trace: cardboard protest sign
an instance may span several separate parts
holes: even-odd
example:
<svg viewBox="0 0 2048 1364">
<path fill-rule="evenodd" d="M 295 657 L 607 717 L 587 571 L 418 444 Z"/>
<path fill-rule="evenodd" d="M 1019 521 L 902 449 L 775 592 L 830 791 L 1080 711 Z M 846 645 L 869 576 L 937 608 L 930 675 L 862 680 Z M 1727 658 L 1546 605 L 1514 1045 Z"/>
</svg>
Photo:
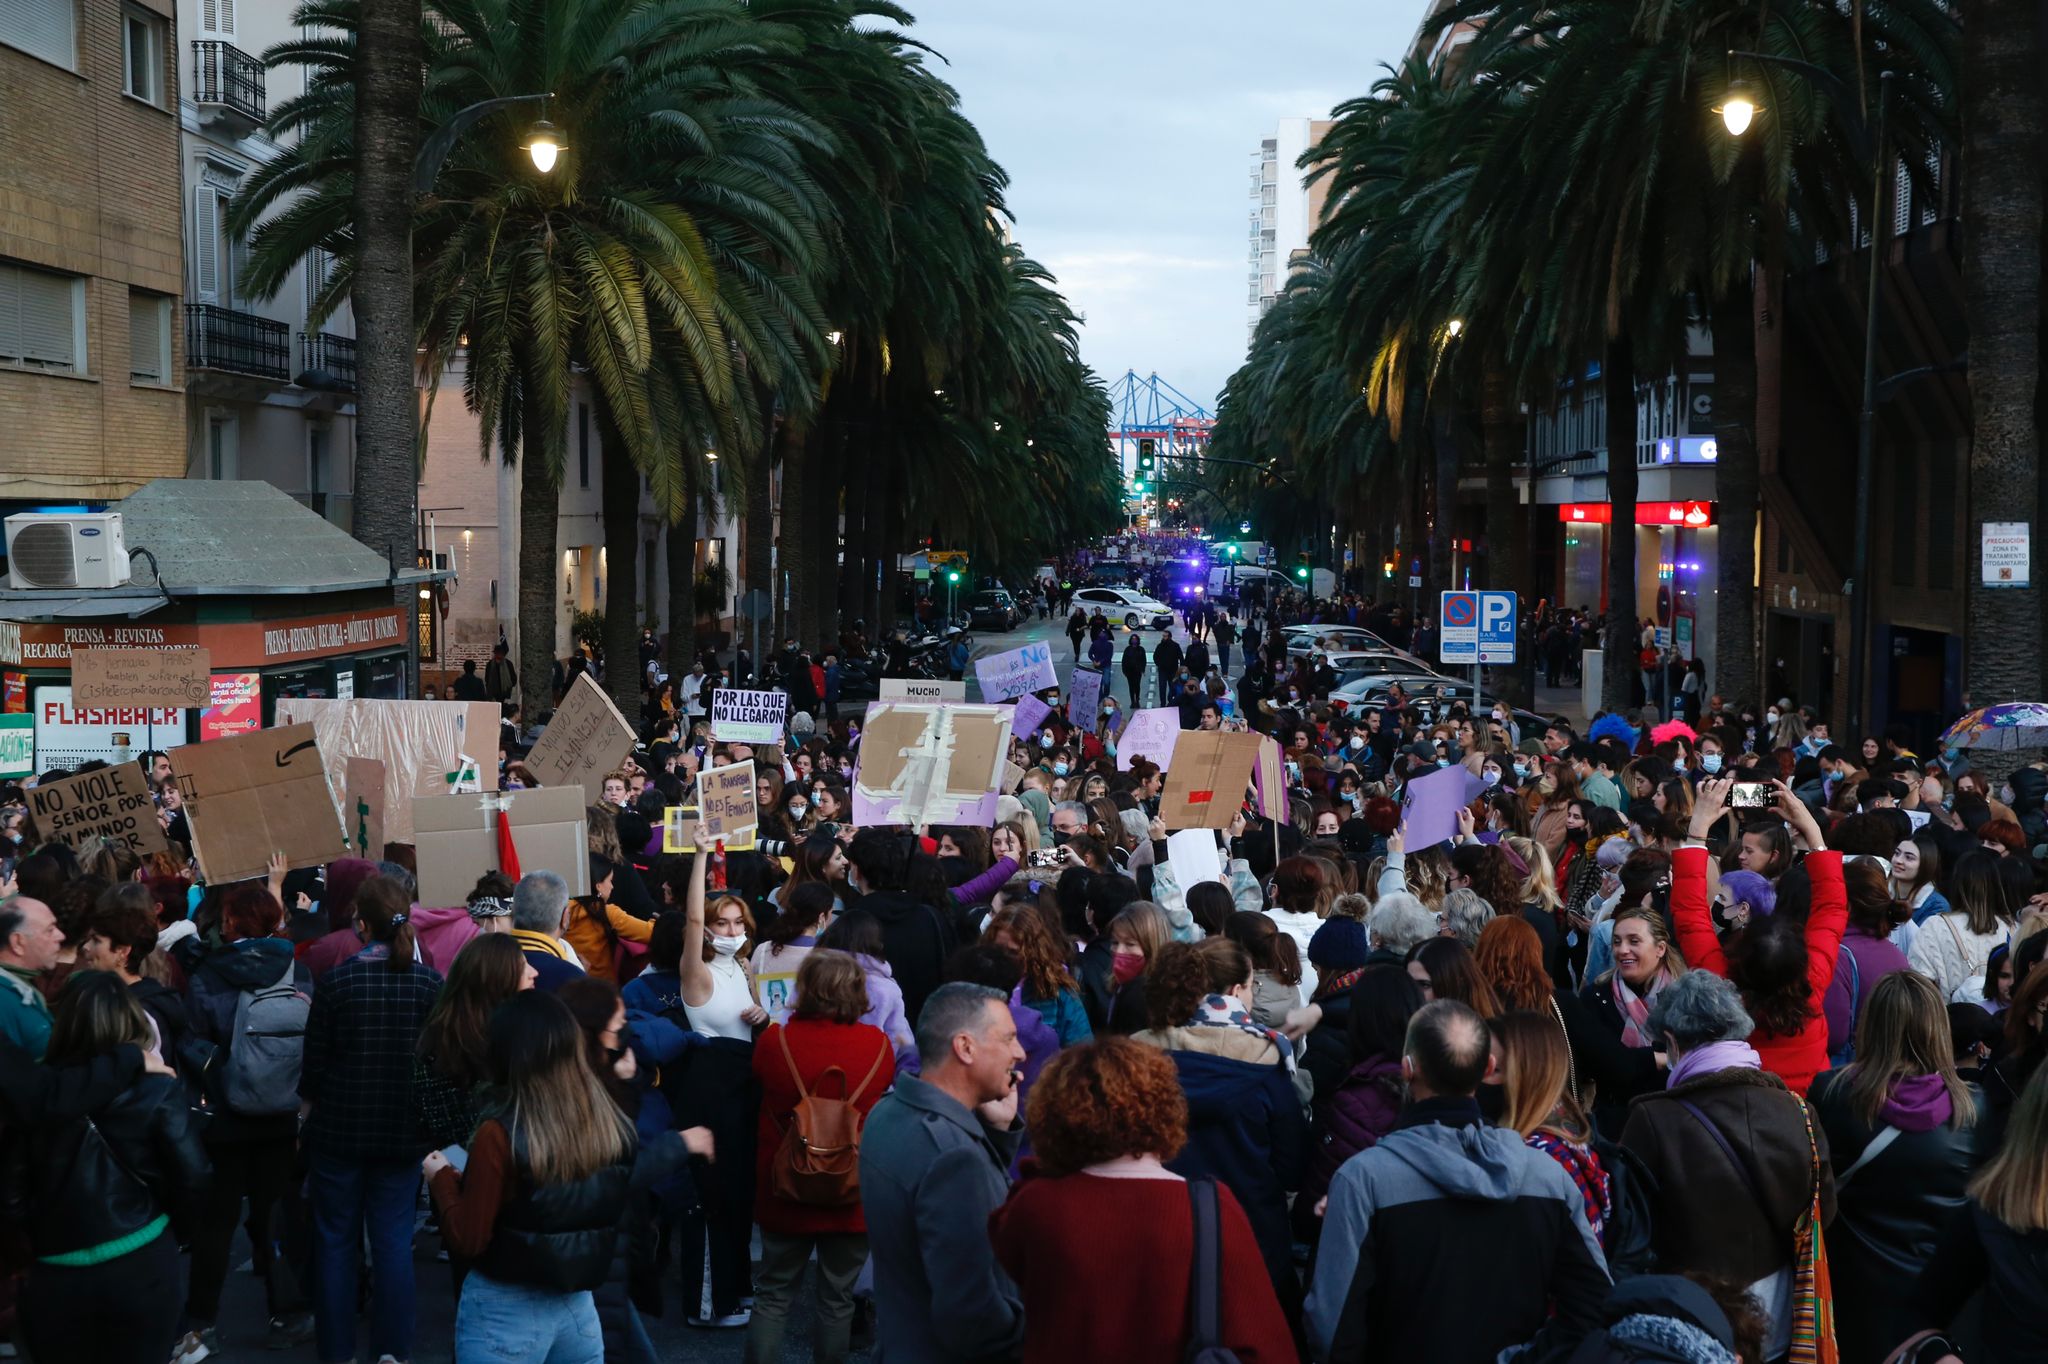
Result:
<svg viewBox="0 0 2048 1364">
<path fill-rule="evenodd" d="M 1117 766 L 1120 771 L 1129 771 L 1135 759 L 1142 757 L 1169 771 L 1173 754 L 1181 735 L 1180 714 L 1175 706 L 1140 710 L 1132 714 L 1117 741 Z"/>
<path fill-rule="evenodd" d="M 168 843 L 157 817 L 154 798 L 140 764 L 132 762 L 39 784 L 27 789 L 29 816 L 38 839 L 63 843 L 81 851 L 105 837 L 123 844 L 141 856 L 167 849 Z"/>
<path fill-rule="evenodd" d="M 171 749 L 170 759 L 192 832 L 195 854 L 208 884 L 217 885 L 265 876 L 272 853 L 282 851 L 289 867 L 320 865 L 346 854 L 348 849 L 313 725 L 301 724 Z"/>
<path fill-rule="evenodd" d="M 1283 755 L 1278 741 L 1268 736 L 1261 736 L 1258 760 L 1254 768 L 1253 781 L 1256 797 L 1256 807 L 1261 815 L 1269 819 L 1282 820 L 1289 818 L 1289 795 L 1286 787 Z"/>
<path fill-rule="evenodd" d="M 699 817 L 699 809 L 671 806 L 664 811 L 662 851 L 669 854 L 692 854 L 698 851 L 692 834 Z M 757 844 L 757 831 L 751 829 L 725 841 L 724 847 L 727 852 L 753 850 Z"/>
<path fill-rule="evenodd" d="M 500 709 L 496 703 L 309 698 L 279 698 L 275 705 L 276 728 L 308 723 L 315 730 L 332 798 L 338 810 L 348 808 L 348 759 L 370 759 L 384 766 L 383 826 L 387 841 L 413 843 L 412 803 L 418 798 L 447 794 L 462 787 L 496 789 Z"/>
<path fill-rule="evenodd" d="M 585 796 L 579 784 L 535 789 L 425 797 L 413 804 L 420 904 L 434 907 L 465 904 L 477 880 L 486 872 L 501 870 L 497 832 L 499 819 L 507 821 L 521 872 L 552 871 L 564 878 L 572 896 L 590 893 Z"/>
<path fill-rule="evenodd" d="M 1025 769 L 1012 761 L 1006 761 L 1002 764 L 1000 793 L 1015 794 L 1025 775 Z"/>
<path fill-rule="evenodd" d="M 1044 642 L 1035 642 L 1015 650 L 976 659 L 974 665 L 983 703 L 989 703 L 1010 700 L 1031 692 L 1057 687 L 1058 681 L 1052 658 L 1051 644 Z"/>
<path fill-rule="evenodd" d="M 753 691 L 722 687 L 715 690 L 712 700 L 712 737 L 720 741 L 768 744 L 781 742 L 786 732 L 789 696 L 783 691 Z"/>
<path fill-rule="evenodd" d="M 1401 827 L 1405 847 L 1412 852 L 1454 839 L 1458 835 L 1457 812 L 1483 788 L 1483 780 L 1463 767 L 1454 765 L 1408 781 L 1406 788 L 1406 798 Z"/>
<path fill-rule="evenodd" d="M 71 650 L 73 704 L 83 707 L 205 707 L 211 702 L 210 649 L 194 649 L 86 647 Z"/>
<path fill-rule="evenodd" d="M 1219 731 L 1188 731 L 1181 734 L 1174 749 L 1174 765 L 1166 774 L 1159 815 L 1168 829 L 1227 829 L 1240 811 L 1259 755 L 1260 735 Z"/>
<path fill-rule="evenodd" d="M 950 824 L 993 827 L 1001 770 L 1008 750 L 1012 707 L 991 705 L 939 705 L 877 701 L 868 707 L 853 790 L 853 821 L 856 825 L 885 824 L 910 825 Z"/>
<path fill-rule="evenodd" d="M 882 679 L 879 684 L 879 699 L 936 702 L 964 702 L 966 689 L 964 681 L 925 679 Z"/>
<path fill-rule="evenodd" d="M 385 843 L 384 816 L 386 805 L 387 772 L 383 763 L 378 760 L 351 756 L 345 759 L 345 780 L 342 810 L 345 837 L 354 855 L 372 860 L 381 860 Z"/>
<path fill-rule="evenodd" d="M 1095 727 L 1097 710 L 1104 690 L 1104 673 L 1091 668 L 1075 667 L 1070 677 L 1066 714 L 1069 723 L 1087 732 L 1092 732 Z"/>
<path fill-rule="evenodd" d="M 545 787 L 582 786 L 588 804 L 597 804 L 601 798 L 604 773 L 615 769 L 634 747 L 636 732 L 603 689 L 586 674 L 580 674 L 524 761 L 527 768 Z"/>
<path fill-rule="evenodd" d="M 707 769 L 698 776 L 698 790 L 702 822 L 709 837 L 718 842 L 728 842 L 742 834 L 750 834 L 758 828 L 759 818 L 756 802 L 756 771 L 754 762 L 748 761 Z"/>
<path fill-rule="evenodd" d="M 1052 708 L 1035 695 L 1027 694 L 1017 698 L 1014 708 L 1012 732 L 1015 738 L 1028 739 L 1035 735 L 1052 712 Z"/>
</svg>

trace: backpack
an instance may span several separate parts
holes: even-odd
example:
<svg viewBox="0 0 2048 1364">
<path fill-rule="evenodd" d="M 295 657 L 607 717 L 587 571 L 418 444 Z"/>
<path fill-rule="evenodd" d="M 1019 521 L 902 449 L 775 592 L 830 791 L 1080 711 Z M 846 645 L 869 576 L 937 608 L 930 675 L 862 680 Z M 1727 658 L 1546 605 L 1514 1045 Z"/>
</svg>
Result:
<svg viewBox="0 0 2048 1364">
<path fill-rule="evenodd" d="M 1240 1364 L 1239 1356 L 1221 1342 L 1220 1297 L 1223 1287 L 1220 1209 L 1216 1183 L 1212 1178 L 1192 1178 L 1186 1181 L 1190 1201 L 1193 1237 L 1186 1364 Z"/>
<path fill-rule="evenodd" d="M 288 964 L 279 978 L 270 985 L 240 992 L 235 1007 L 232 1032 L 220 1070 L 219 1094 L 227 1109 L 249 1117 L 295 1113 L 300 1103 L 298 1092 L 310 1006 L 309 996 L 298 988 L 293 978 L 294 965 Z"/>
<path fill-rule="evenodd" d="M 1848 968 L 1849 1020 L 1846 1040 L 1841 1048 L 1828 1052 L 1831 1068 L 1840 1068 L 1849 1064 L 1855 1057 L 1855 1036 L 1860 999 L 1860 967 L 1855 954 L 1844 945 L 1838 946 L 1838 961 L 1837 978 L 1839 978 L 1842 963 L 1846 962 Z"/>
<path fill-rule="evenodd" d="M 1656 1271 L 1653 1245 L 1652 1212 L 1659 1196 L 1656 1178 L 1634 1152 L 1596 1133 L 1590 1144 L 1608 1177 L 1610 1206 L 1604 1229 L 1604 1249 L 1611 1277 L 1616 1281 Z"/>
<path fill-rule="evenodd" d="M 876 1074 L 889 1047 L 882 1046 L 863 1081 L 849 1093 L 845 1071 L 837 1066 L 828 1067 L 820 1077 L 820 1089 L 828 1077 L 838 1075 L 841 1097 L 835 1099 L 808 1092 L 791 1054 L 785 1028 L 779 1032 L 781 1049 L 799 1097 L 771 1163 L 770 1184 L 774 1196 L 808 1206 L 845 1208 L 861 1201 L 858 1180 L 860 1145 L 863 1119 L 855 1103 Z"/>
</svg>

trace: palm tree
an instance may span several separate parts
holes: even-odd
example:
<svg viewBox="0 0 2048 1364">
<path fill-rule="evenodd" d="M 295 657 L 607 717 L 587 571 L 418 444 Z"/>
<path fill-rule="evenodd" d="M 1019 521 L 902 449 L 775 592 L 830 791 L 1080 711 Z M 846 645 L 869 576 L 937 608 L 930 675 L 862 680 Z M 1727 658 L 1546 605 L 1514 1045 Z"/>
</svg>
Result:
<svg viewBox="0 0 2048 1364">
<path fill-rule="evenodd" d="M 1974 554 L 1987 521 L 2036 521 L 2030 510 L 2039 504 L 2038 386 L 2043 194 L 2038 162 L 2043 114 L 2039 73 L 2040 45 L 2033 14 L 2013 4 L 1974 0 L 1963 13 L 1964 79 L 1961 85 L 1963 152 L 1964 297 L 1969 337 L 1972 428 L 1969 468 L 1969 553 Z M 1981 705 L 2035 696 L 2042 668 L 2041 588 L 2037 574 L 2025 589 L 1984 587 L 1980 572 L 1967 572 L 1966 673 L 1971 703 Z M 2009 763 L 1996 761 L 1993 775 L 2009 770 Z"/>
</svg>

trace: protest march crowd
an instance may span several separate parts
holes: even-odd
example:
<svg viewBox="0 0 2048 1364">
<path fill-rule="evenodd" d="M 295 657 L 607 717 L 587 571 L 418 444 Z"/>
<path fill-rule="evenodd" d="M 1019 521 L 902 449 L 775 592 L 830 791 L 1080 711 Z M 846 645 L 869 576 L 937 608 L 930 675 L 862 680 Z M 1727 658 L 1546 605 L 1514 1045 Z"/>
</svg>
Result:
<svg viewBox="0 0 2048 1364">
<path fill-rule="evenodd" d="M 215 881 L 223 797 L 195 793 L 185 752 L 142 755 L 164 847 L 30 823 L 36 780 L 1 794 L 9 880 L 0 910 L 0 1309 L 36 1364 L 193 1364 L 219 1354 L 223 1282 L 245 1253 L 264 1286 L 270 1344 L 331 1363 L 414 1358 L 418 1279 L 439 1258 L 458 1296 L 452 1353 L 460 1361 L 653 1361 L 650 1315 L 744 1336 L 747 1359 L 777 1362 L 798 1319 L 817 1361 L 1162 1360 L 1769 1364 L 2048 1360 L 2048 769 L 1981 777 L 1966 737 L 1923 760 L 1902 731 L 1837 743 L 1812 712 L 1697 696 L 1693 722 L 1610 712 L 1587 727 L 1442 696 L 1345 704 L 1317 658 L 1288 652 L 1282 625 L 1372 612 L 1351 599 L 1194 616 L 1151 648 L 1118 621 L 1081 622 L 1098 670 L 1061 680 L 1047 657 L 978 660 L 983 701 L 840 703 L 793 640 L 720 709 L 716 658 L 674 681 L 650 667 L 639 723 L 576 712 L 574 747 L 507 720 L 496 772 L 449 774 L 450 796 L 384 795 L 383 826 L 417 833 L 310 859 L 279 848 L 262 876 Z M 579 784 L 563 853 L 534 854 L 563 827 L 521 823 L 549 786 Z M 469 801 L 480 836 L 449 843 L 429 801 Z M 317 757 L 357 809 L 342 747 L 322 729 Z M 551 698 L 565 716 L 593 686 L 570 671 Z M 1121 635 L 1129 708 L 1097 643 Z"/>
</svg>

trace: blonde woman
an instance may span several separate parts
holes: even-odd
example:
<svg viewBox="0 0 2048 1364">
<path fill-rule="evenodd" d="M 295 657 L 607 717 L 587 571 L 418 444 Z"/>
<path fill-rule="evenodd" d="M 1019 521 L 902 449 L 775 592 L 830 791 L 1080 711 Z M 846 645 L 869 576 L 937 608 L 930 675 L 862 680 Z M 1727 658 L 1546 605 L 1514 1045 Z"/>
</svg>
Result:
<svg viewBox="0 0 2048 1364">
<path fill-rule="evenodd" d="M 1544 1014 L 1517 1010 L 1492 1019 L 1489 1025 L 1500 1052 L 1506 1108 L 1499 1124 L 1520 1132 L 1526 1144 L 1552 1157 L 1571 1177 L 1581 1195 L 1588 1224 L 1605 1247 L 1606 1221 L 1612 1209 L 1609 1177 L 1592 1145 L 1594 1133 L 1590 1118 L 1570 1090 L 1572 1056 L 1566 1033 Z"/>
</svg>

